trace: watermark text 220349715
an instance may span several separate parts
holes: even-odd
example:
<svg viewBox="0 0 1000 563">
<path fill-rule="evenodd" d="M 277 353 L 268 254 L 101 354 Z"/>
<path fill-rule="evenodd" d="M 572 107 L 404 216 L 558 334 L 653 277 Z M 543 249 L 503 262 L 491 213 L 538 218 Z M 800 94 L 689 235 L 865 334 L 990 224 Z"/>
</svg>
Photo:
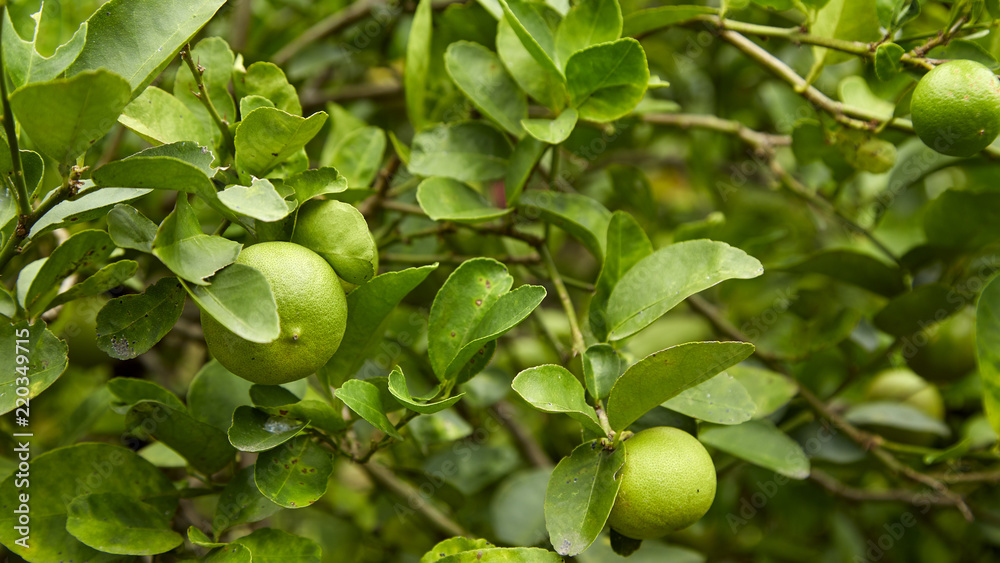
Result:
<svg viewBox="0 0 1000 563">
<path fill-rule="evenodd" d="M 30 534 L 30 497 L 28 491 L 30 480 L 30 443 L 24 439 L 31 438 L 31 432 L 19 432 L 12 434 L 17 445 L 15 449 L 18 456 L 18 465 L 15 477 L 15 486 L 18 490 L 18 498 L 14 504 L 15 524 L 14 528 L 19 537 L 14 541 L 27 550 Z M 15 379 L 15 424 L 26 430 L 30 421 L 29 380 L 30 349 L 28 347 L 30 340 L 30 329 L 25 328 L 15 331 L 15 371 L 17 375 Z"/>
</svg>

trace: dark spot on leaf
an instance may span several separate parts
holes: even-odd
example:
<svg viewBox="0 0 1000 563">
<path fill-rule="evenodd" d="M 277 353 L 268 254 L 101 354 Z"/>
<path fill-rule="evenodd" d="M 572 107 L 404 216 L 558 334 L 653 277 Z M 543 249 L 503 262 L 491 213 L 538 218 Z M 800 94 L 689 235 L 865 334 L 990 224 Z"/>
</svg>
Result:
<svg viewBox="0 0 1000 563">
<path fill-rule="evenodd" d="M 476 306 L 481 306 L 482 304 L 482 299 L 477 299 L 475 302 Z"/>
<path fill-rule="evenodd" d="M 286 410 L 279 410 L 279 414 L 281 415 L 285 415 L 289 412 Z"/>
</svg>

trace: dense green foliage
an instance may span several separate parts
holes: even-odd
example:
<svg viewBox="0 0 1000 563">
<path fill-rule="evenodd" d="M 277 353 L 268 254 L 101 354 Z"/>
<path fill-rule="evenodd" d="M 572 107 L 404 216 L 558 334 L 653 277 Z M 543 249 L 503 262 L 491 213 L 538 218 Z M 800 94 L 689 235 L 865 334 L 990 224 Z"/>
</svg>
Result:
<svg viewBox="0 0 1000 563">
<path fill-rule="evenodd" d="M 997 0 L 695 0 L 665 4 L 641 0 L 45 0 L 11 0 L 3 7 L 0 175 L 0 560 L 15 561 L 580 562 L 659 561 L 990 561 L 1000 559 L 1000 329 L 998 145 L 995 134 L 1000 5 Z M 348 309 L 343 338 L 326 364 L 282 385 L 252 384 L 211 357 L 199 319 L 245 342 L 271 346 L 287 336 L 280 284 L 237 259 L 244 247 L 291 240 L 326 260 L 330 293 L 312 296 Z M 639 542 L 607 526 L 629 464 L 627 439 L 653 427 L 677 427 L 713 464 L 715 500 L 691 527 Z M 975 68 L 977 80 L 951 79 L 929 132 L 921 126 L 917 82 L 943 64 Z M 299 367 L 294 341 L 281 352 Z"/>
</svg>

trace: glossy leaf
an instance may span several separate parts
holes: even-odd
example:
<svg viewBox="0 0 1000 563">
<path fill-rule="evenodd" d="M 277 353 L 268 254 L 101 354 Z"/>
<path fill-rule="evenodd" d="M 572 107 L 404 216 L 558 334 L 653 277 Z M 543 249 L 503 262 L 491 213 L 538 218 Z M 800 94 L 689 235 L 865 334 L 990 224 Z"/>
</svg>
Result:
<svg viewBox="0 0 1000 563">
<path fill-rule="evenodd" d="M 232 417 L 232 424 L 228 431 L 229 442 L 240 451 L 257 452 L 269 450 L 278 446 L 297 436 L 305 427 L 307 421 L 301 421 L 287 417 L 270 415 L 259 409 L 244 405 L 237 407 Z"/>
<path fill-rule="evenodd" d="M 328 167 L 322 167 L 317 169 L 307 170 L 285 179 L 285 185 L 290 187 L 295 191 L 297 201 L 301 204 L 314 197 L 321 195 L 338 193 L 342 192 L 348 188 L 348 180 L 334 168 Z"/>
<path fill-rule="evenodd" d="M 286 508 L 303 508 L 316 502 L 326 491 L 328 482 L 333 471 L 332 455 L 307 436 L 301 435 L 283 444 L 260 454 L 255 464 L 255 481 L 262 494 L 275 503 Z"/>
<path fill-rule="evenodd" d="M 613 290 L 621 278 L 634 266 L 653 252 L 653 246 L 645 232 L 635 219 L 625 211 L 615 211 L 607 228 L 606 243 L 606 256 L 599 276 L 595 285 L 595 290 L 589 306 L 589 319 L 590 330 L 599 341 L 607 340 L 610 329 L 608 325 L 607 310 L 608 302 Z"/>
<path fill-rule="evenodd" d="M 269 284 L 263 274 L 251 267 L 240 264 L 231 264 L 214 275 L 211 279 L 211 285 L 188 287 L 185 283 L 185 288 L 204 314 L 209 314 L 229 330 L 241 337 L 254 342 L 265 343 L 273 341 L 280 334 L 280 329 L 276 304 Z"/>
<path fill-rule="evenodd" d="M 607 411 L 609 422 L 613 430 L 622 431 L 648 411 L 749 357 L 754 351 L 753 345 L 743 342 L 691 342 L 666 349 L 647 356 L 627 369 L 614 385 L 607 401 Z"/>
<path fill-rule="evenodd" d="M 523 92 L 509 74 L 496 54 L 480 44 L 468 41 L 460 41 L 450 44 L 445 53 L 445 64 L 448 74 L 459 88 L 485 116 L 494 121 L 508 132 L 519 137 L 525 133 L 520 122 L 528 116 L 527 100 Z"/>
<path fill-rule="evenodd" d="M 908 404 L 882 401 L 864 403 L 853 406 L 844 413 L 844 418 L 850 423 L 861 426 L 887 427 L 915 432 L 925 432 L 944 437 L 950 436 L 951 432 L 949 428 L 945 423 L 930 416 L 921 410 Z"/>
<path fill-rule="evenodd" d="M 83 268 L 88 268 L 104 261 L 115 248 L 107 232 L 95 229 L 77 232 L 56 248 L 45 260 L 33 278 L 29 287 L 24 292 L 19 278 L 18 289 L 18 299 L 24 309 L 32 316 L 43 311 L 48 303 L 54 296 L 50 291 L 64 278 Z"/>
<path fill-rule="evenodd" d="M 468 551 L 493 547 L 489 542 L 483 539 L 474 539 L 461 536 L 457 536 L 442 541 L 438 543 L 420 559 L 419 563 L 436 563 L 448 556 Z"/>
<path fill-rule="evenodd" d="M 412 173 L 422 176 L 444 176 L 467 182 L 474 182 L 495 179 L 504 176 L 512 149 L 511 145 L 503 133 L 484 122 L 475 121 L 440 125 L 422 131 L 415 136 L 412 144 L 409 168 Z"/>
<path fill-rule="evenodd" d="M 418 187 L 417 194 L 417 201 L 431 219 L 438 221 L 452 221 L 472 224 L 494 220 L 509 213 L 513 209 L 501 209 L 494 207 L 478 192 L 463 183 L 451 178 L 439 177 L 426 178 Z"/>
<path fill-rule="evenodd" d="M 67 290 L 57 295 L 47 306 L 51 309 L 76 299 L 97 295 L 120 286 L 134 275 L 138 268 L 138 263 L 131 260 L 121 260 L 112 263 L 102 268 L 79 283 L 72 286 Z"/>
<path fill-rule="evenodd" d="M 353 379 L 345 382 L 335 393 L 336 397 L 345 403 L 348 407 L 375 427 L 388 435 L 397 439 L 403 439 L 386 416 L 382 404 L 381 394 L 378 388 L 371 383 L 361 380 Z"/>
<path fill-rule="evenodd" d="M 623 21 L 621 9 L 617 0 L 583 0 L 572 7 L 560 23 L 555 38 L 555 49 L 558 61 L 567 61 L 576 52 L 596 44 L 617 40 L 621 36 Z"/>
<path fill-rule="evenodd" d="M 743 365 L 737 365 L 728 369 L 727 373 L 741 383 L 755 403 L 756 411 L 753 415 L 754 420 L 770 415 L 789 402 L 798 392 L 798 386 L 790 379 L 779 374 L 760 368 Z"/>
<path fill-rule="evenodd" d="M 756 411 L 756 404 L 741 383 L 728 374 L 723 373 L 686 390 L 666 402 L 662 406 L 690 417 L 707 422 L 730 425 L 743 423 L 751 419 Z"/>
<path fill-rule="evenodd" d="M 566 140 L 572 132 L 577 122 L 578 116 L 578 112 L 571 108 L 564 111 L 555 119 L 522 119 L 521 124 L 526 132 L 533 137 L 548 144 L 557 145 Z"/>
<path fill-rule="evenodd" d="M 87 546 L 106 553 L 125 555 L 153 555 L 167 552 L 183 543 L 183 537 L 171 529 L 170 520 L 173 511 L 163 511 L 141 501 L 115 492 L 78 495 L 67 507 L 68 513 L 66 524 L 67 531 Z"/>
<path fill-rule="evenodd" d="M 598 343 L 590 346 L 582 356 L 582 363 L 586 387 L 591 396 L 601 400 L 606 399 L 617 380 L 625 370 L 627 366 L 625 359 L 609 344 Z"/>
<path fill-rule="evenodd" d="M 978 367 L 983 389 L 982 394 L 985 413 L 994 431 L 1000 435 L 1000 283 L 994 277 L 982 291 L 976 309 L 976 335 Z"/>
<path fill-rule="evenodd" d="M 3 24 L 3 43 L 5 71 L 15 89 L 31 82 L 44 82 L 58 77 L 68 68 L 79 55 L 83 48 L 87 37 L 87 23 L 83 21 L 66 44 L 61 45 L 48 57 L 42 55 L 37 51 L 36 43 L 42 26 L 36 22 L 33 27 L 33 34 L 30 40 L 23 39 L 11 21 L 10 11 L 5 11 Z M 40 19 L 44 14 L 44 10 L 40 9 L 37 15 Z"/>
<path fill-rule="evenodd" d="M 541 411 L 566 413 L 599 435 L 604 433 L 594 408 L 587 403 L 583 387 L 573 374 L 563 367 L 556 365 L 543 365 L 521 371 L 510 385 L 523 399 Z"/>
<path fill-rule="evenodd" d="M 499 22 L 496 43 L 498 55 L 512 77 L 528 95 L 553 110 L 561 110 L 569 101 L 563 76 L 552 71 L 551 67 L 542 66 L 526 48 L 507 18 L 503 16 Z M 544 16 L 548 9 L 546 5 L 538 3 L 528 3 L 529 9 L 535 10 L 546 23 L 552 19 Z"/>
<path fill-rule="evenodd" d="M 246 216 L 264 222 L 272 222 L 281 220 L 289 214 L 290 210 L 284 199 L 276 190 L 273 184 L 265 179 L 253 179 L 249 187 L 238 185 L 230 186 L 218 194 L 219 199 L 230 209 L 239 215 Z"/>
<path fill-rule="evenodd" d="M 565 561 L 557 554 L 543 549 L 526 547 L 508 548 L 494 548 L 483 549 L 463 552 L 440 559 L 438 563 L 561 563 Z"/>
<path fill-rule="evenodd" d="M 367 358 L 371 356 L 370 352 L 381 340 L 383 334 L 379 329 L 403 298 L 421 283 L 438 266 L 435 264 L 393 272 L 389 272 L 376 276 L 347 295 L 348 315 L 346 330 L 338 350 L 326 365 L 319 372 L 320 378 L 332 386 L 337 386 L 357 373 Z"/>
<path fill-rule="evenodd" d="M 396 399 L 402 405 L 410 410 L 423 414 L 433 414 L 451 407 L 461 399 L 464 393 L 450 397 L 437 401 L 429 402 L 425 400 L 417 400 L 410 394 L 405 377 L 401 369 L 397 366 L 389 375 L 389 391 Z"/>
<path fill-rule="evenodd" d="M 880 36 L 875 3 L 867 0 L 830 0 L 816 15 L 810 31 L 817 36 L 844 40 L 865 42 L 877 40 Z M 813 47 L 814 64 L 823 65 L 837 64 L 850 59 L 852 55 L 820 47 Z"/>
<path fill-rule="evenodd" d="M 846 249 L 832 249 L 817 253 L 783 268 L 788 271 L 803 273 L 819 273 L 849 284 L 855 285 L 887 297 L 896 295 L 906 290 L 902 273 L 898 268 L 889 265 L 869 255 Z"/>
<path fill-rule="evenodd" d="M 810 472 L 810 462 L 800 446 L 768 420 L 756 420 L 733 426 L 717 426 L 703 429 L 698 437 L 701 442 L 726 453 L 793 479 L 806 479 Z"/>
<path fill-rule="evenodd" d="M 202 145 L 209 145 L 212 137 L 193 112 L 173 95 L 154 86 L 149 86 L 125 107 L 118 120 L 123 125 L 151 144 L 166 144 L 185 141 L 192 141 Z"/>
<path fill-rule="evenodd" d="M 255 110 L 241 121 L 235 135 L 235 144 L 237 156 L 237 170 L 243 180 L 248 180 L 252 177 L 263 177 L 281 163 L 300 151 L 321 129 L 327 118 L 326 112 L 318 112 L 306 119 L 275 108 L 260 108 Z"/>
<path fill-rule="evenodd" d="M 117 359 L 129 359 L 137 357 L 150 349 L 167 334 L 180 317 L 184 306 L 185 294 L 177 279 L 172 277 L 165 277 L 148 287 L 144 293 L 135 295 L 126 295 L 109 301 L 97 315 L 97 346 L 110 356 Z"/>
<path fill-rule="evenodd" d="M 196 215 L 186 198 L 182 197 L 177 200 L 176 207 L 159 226 L 152 245 L 154 255 L 177 275 L 183 279 L 197 285 L 209 285 L 207 278 L 235 261 L 242 247 L 240 244 L 220 236 L 208 235 L 204 233 Z"/>
<path fill-rule="evenodd" d="M 215 188 L 210 179 L 211 174 L 193 162 L 189 162 L 179 157 L 183 155 L 187 158 L 192 151 L 199 156 L 210 160 L 213 156 L 205 149 L 199 148 L 192 143 L 185 142 L 157 147 L 127 158 L 109 163 L 95 170 L 93 176 L 94 181 L 98 186 L 115 187 L 147 188 L 197 194 L 210 204 L 216 203 L 218 199 Z M 156 150 L 169 151 L 178 156 L 168 155 L 157 155 L 150 151 Z"/>
<path fill-rule="evenodd" d="M 624 16 L 622 34 L 624 36 L 638 36 L 657 29 L 685 23 L 704 15 L 718 13 L 718 9 L 706 6 L 684 5 L 672 5 L 668 6 L 659 6 L 632 12 Z"/>
<path fill-rule="evenodd" d="M 112 0 L 93 13 L 88 20 L 87 43 L 68 71 L 69 76 L 91 69 L 105 68 L 125 78 L 135 96 L 165 69 L 181 47 L 204 25 L 209 21 L 226 0 L 182 0 L 178 1 Z"/>
<path fill-rule="evenodd" d="M 590 441 L 576 447 L 570 456 L 563 458 L 552 472 L 545 496 L 546 525 L 551 543 L 559 554 L 573 556 L 580 554 L 590 546 L 601 532 L 614 504 L 621 482 L 619 472 L 626 462 L 625 447 L 611 451 L 605 450 L 598 441 Z"/>
<path fill-rule="evenodd" d="M 243 546 L 250 550 L 254 562 L 265 563 L 279 563 L 283 561 L 294 561 L 298 563 L 321 563 L 321 548 L 311 540 L 272 528 L 261 528 L 248 535 L 238 539 L 232 542 Z"/>
<path fill-rule="evenodd" d="M 28 400 L 36 397 L 58 379 L 67 367 L 67 345 L 46 328 L 45 323 L 40 321 L 30 325 L 25 321 L 15 324 L 0 321 L 0 343 L 8 352 L 3 355 L 0 364 L 3 370 L 0 374 L 0 415 L 13 411 L 17 403 L 18 378 L 24 376 L 16 370 L 20 367 L 27 367 L 28 389 Z M 27 358 L 28 364 L 17 364 L 18 355 Z M 25 338 L 25 329 L 28 334 Z"/>
<path fill-rule="evenodd" d="M 48 212 L 43 215 L 32 227 L 29 233 L 29 238 L 34 238 L 53 230 L 75 224 L 81 224 L 106 215 L 107 211 L 115 205 L 138 198 L 149 193 L 149 189 L 117 188 L 92 188 L 81 191 L 77 199 L 64 201 L 57 204 Z"/>
<path fill-rule="evenodd" d="M 896 77 L 902 70 L 902 64 L 901 59 L 905 52 L 904 48 L 894 43 L 890 42 L 879 45 L 876 51 L 874 66 L 876 76 L 883 81 L 888 81 Z"/>
<path fill-rule="evenodd" d="M 239 98 L 254 95 L 270 100 L 275 108 L 296 116 L 302 116 L 302 108 L 295 88 L 289 82 L 283 70 L 273 63 L 265 61 L 258 61 L 248 67 L 245 75 L 234 81 L 235 90 Z M 248 114 L 241 116 L 245 119 Z"/>
<path fill-rule="evenodd" d="M 581 119 L 602 122 L 612 121 L 630 113 L 644 96 L 649 79 L 649 72 L 644 51 L 637 40 L 630 38 L 624 38 L 613 42 L 595 45 L 574 53 L 566 63 L 566 79 L 572 107 L 576 108 Z"/>
<path fill-rule="evenodd" d="M 557 76 L 562 76 L 562 72 L 555 49 L 555 35 L 539 12 L 534 9 L 530 3 L 524 0 L 499 0 L 505 14 L 505 18 L 525 49 L 545 72 Z"/>
<path fill-rule="evenodd" d="M 229 528 L 243 524 L 256 522 L 265 519 L 279 511 L 282 507 L 271 501 L 260 492 L 256 484 L 254 475 L 255 471 L 255 466 L 249 466 L 242 469 L 233 476 L 222 491 L 217 502 L 212 522 L 212 531 L 216 537 Z"/>
<path fill-rule="evenodd" d="M 602 205 L 592 198 L 578 194 L 539 190 L 526 192 L 521 195 L 519 206 L 525 209 L 524 213 L 529 217 L 537 217 L 561 228 L 581 242 L 599 261 L 603 261 L 607 230 L 611 219 L 611 213 Z"/>
<path fill-rule="evenodd" d="M 252 383 L 231 373 L 216 360 L 212 359 L 200 369 L 188 387 L 186 399 L 189 411 L 195 419 L 209 424 L 225 432 L 232 426 L 233 414 L 237 407 L 251 403 L 248 393 Z"/>
<path fill-rule="evenodd" d="M 135 208 L 126 204 L 117 204 L 107 215 L 108 233 L 115 245 L 121 248 L 133 249 L 148 253 L 152 253 L 152 245 L 156 235 L 157 225 L 147 218 Z"/>
<path fill-rule="evenodd" d="M 69 78 L 29 84 L 10 93 L 10 105 L 19 123 L 38 149 L 64 166 L 70 165 L 94 143 L 109 131 L 131 98 L 131 91 L 128 82 L 107 70 L 102 69 L 83 73 Z"/>
<path fill-rule="evenodd" d="M 763 274 L 763 268 L 758 261 L 741 250 L 720 242 L 705 240 L 697 240 L 677 243 L 658 250 L 637 263 L 623 275 L 612 291 L 608 301 L 607 312 L 610 339 L 617 340 L 627 337 L 643 329 L 689 296 L 729 279 L 750 279 Z M 664 272 L 671 272 L 671 276 L 664 276 Z"/>
</svg>

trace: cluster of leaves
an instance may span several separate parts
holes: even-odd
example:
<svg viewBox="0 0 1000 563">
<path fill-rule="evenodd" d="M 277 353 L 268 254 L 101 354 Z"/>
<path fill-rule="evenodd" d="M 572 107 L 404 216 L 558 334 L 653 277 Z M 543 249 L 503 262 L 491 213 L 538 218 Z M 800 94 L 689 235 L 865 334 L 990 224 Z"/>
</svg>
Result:
<svg viewBox="0 0 1000 563">
<path fill-rule="evenodd" d="M 907 536 L 889 558 L 955 560 L 977 556 L 995 544 L 997 497 L 980 486 L 994 478 L 1000 424 L 1000 285 L 989 283 L 996 269 L 994 147 L 965 162 L 934 153 L 912 136 L 907 99 L 921 73 L 943 59 L 968 58 L 998 69 L 997 1 L 725 0 L 718 6 L 657 6 L 613 0 L 483 0 L 442 5 L 324 2 L 229 6 L 221 0 L 75 2 L 14 3 L 4 10 L 2 41 L 5 119 L 0 210 L 0 344 L 7 350 L 28 329 L 31 424 L 42 445 L 31 462 L 32 548 L 14 544 L 15 459 L 0 456 L 0 543 L 25 561 L 108 560 L 151 555 L 179 561 L 323 560 L 506 561 L 615 561 L 605 529 L 626 457 L 621 439 L 648 426 L 677 426 L 693 434 L 713 452 L 721 478 L 716 506 L 696 528 L 644 546 L 633 559 L 697 561 L 750 554 L 781 559 L 873 557 L 867 542 L 916 509 L 922 534 Z M 196 316 L 208 314 L 248 341 L 270 342 L 279 330 L 273 294 L 260 272 L 233 262 L 244 244 L 293 238 L 298 210 L 315 197 L 343 202 L 345 221 L 329 227 L 344 244 L 329 251 L 348 290 L 348 327 L 339 351 L 314 377 L 282 386 L 251 385 L 206 356 Z M 882 369 L 906 364 L 937 384 L 950 408 L 942 421 L 901 398 L 871 403 L 863 388 Z M 0 413 L 15 410 L 18 366 L 5 355 L 0 364 Z M 762 49 L 747 34 L 807 45 Z M 976 331 L 947 336 L 945 328 L 973 317 Z M 972 528 L 961 517 L 983 516 Z"/>
</svg>

